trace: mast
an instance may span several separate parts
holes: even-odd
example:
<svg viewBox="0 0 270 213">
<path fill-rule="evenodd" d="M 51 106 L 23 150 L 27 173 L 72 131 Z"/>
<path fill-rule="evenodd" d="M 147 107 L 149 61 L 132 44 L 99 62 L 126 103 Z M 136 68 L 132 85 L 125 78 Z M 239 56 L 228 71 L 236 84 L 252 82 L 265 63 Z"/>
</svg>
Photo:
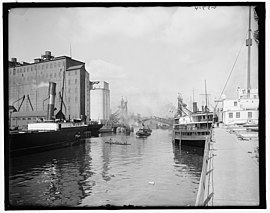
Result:
<svg viewBox="0 0 270 213">
<path fill-rule="evenodd" d="M 64 67 L 63 74 L 62 91 L 62 93 L 61 91 L 62 95 L 60 95 L 61 101 L 60 105 L 60 109 L 58 113 L 56 114 L 56 118 L 61 120 L 65 120 L 65 116 L 62 111 L 63 105 L 64 88 L 65 78 L 65 74 L 66 70 L 65 61 L 63 63 Z"/>
<path fill-rule="evenodd" d="M 207 102 L 207 97 L 208 93 L 207 95 L 206 83 L 206 79 L 205 82 L 205 93 L 206 103 L 206 107 L 208 105 Z"/>
<path fill-rule="evenodd" d="M 206 96 L 205 94 L 206 100 L 206 104 L 205 109 L 206 107 L 205 112 L 206 110 L 207 124 L 207 130 L 208 128 L 208 112 L 207 99 L 207 93 L 206 80 L 205 81 L 205 92 Z"/>
<path fill-rule="evenodd" d="M 61 103 L 60 110 L 62 113 L 63 100 L 64 92 L 64 88 L 65 84 L 64 86 L 65 80 L 66 68 L 65 63 L 64 61 L 64 64 L 63 77 L 62 88 Z"/>
<path fill-rule="evenodd" d="M 71 46 L 71 42 L 70 44 L 70 56 L 72 59 L 72 53 Z"/>
<path fill-rule="evenodd" d="M 194 87 L 193 90 L 193 97 L 192 101 L 194 104 Z"/>
<path fill-rule="evenodd" d="M 177 97 L 178 103 L 178 108 L 177 112 L 178 110 L 178 116 L 179 114 L 181 118 L 182 116 L 182 98 L 179 92 L 178 94 L 178 99 Z"/>
<path fill-rule="evenodd" d="M 249 6 L 249 24 L 248 35 L 248 39 L 246 41 L 246 46 L 248 46 L 248 58 L 247 75 L 247 96 L 249 99 L 250 95 L 251 84 L 250 81 L 250 64 L 251 48 L 252 44 L 251 33 L 251 6 Z"/>
</svg>

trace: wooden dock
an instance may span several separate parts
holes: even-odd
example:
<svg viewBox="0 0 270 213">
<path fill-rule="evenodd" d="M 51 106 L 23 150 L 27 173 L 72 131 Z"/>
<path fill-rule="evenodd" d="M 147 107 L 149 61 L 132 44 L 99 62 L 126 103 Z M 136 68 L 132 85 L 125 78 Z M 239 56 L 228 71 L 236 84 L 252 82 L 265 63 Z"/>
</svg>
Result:
<svg viewBox="0 0 270 213">
<path fill-rule="evenodd" d="M 209 142 L 209 152 L 204 152 L 208 155 L 204 157 L 204 167 L 202 171 L 202 175 L 199 189 L 197 197 L 196 206 L 252 206 L 254 207 L 259 206 L 259 165 L 250 156 L 239 143 L 237 136 L 228 132 L 223 128 L 215 128 L 213 134 L 213 142 Z"/>
</svg>

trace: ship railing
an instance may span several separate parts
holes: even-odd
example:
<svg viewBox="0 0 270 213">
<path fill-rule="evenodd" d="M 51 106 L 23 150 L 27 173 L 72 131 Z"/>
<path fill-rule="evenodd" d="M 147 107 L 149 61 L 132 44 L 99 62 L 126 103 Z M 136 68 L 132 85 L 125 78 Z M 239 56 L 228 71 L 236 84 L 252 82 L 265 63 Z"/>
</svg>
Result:
<svg viewBox="0 0 270 213">
<path fill-rule="evenodd" d="M 200 180 L 199 187 L 196 200 L 195 206 L 213 206 L 214 189 L 213 186 L 213 152 L 211 134 L 206 138 L 205 144 L 204 151 L 203 163 Z"/>
</svg>

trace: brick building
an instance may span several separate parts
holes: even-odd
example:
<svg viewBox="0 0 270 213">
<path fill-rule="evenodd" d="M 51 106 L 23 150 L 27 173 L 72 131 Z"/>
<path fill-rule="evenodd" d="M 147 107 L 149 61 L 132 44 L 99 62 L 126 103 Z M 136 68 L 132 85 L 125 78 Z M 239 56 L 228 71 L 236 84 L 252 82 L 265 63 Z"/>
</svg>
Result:
<svg viewBox="0 0 270 213">
<path fill-rule="evenodd" d="M 31 112 L 32 118 L 34 112 L 46 111 L 48 103 L 48 90 L 49 82 L 51 81 L 56 83 L 55 115 L 60 110 L 62 89 L 64 91 L 63 99 L 62 110 L 66 118 L 72 119 L 86 117 L 86 121 L 89 121 L 90 115 L 90 87 L 89 74 L 85 68 L 85 63 L 73 59 L 67 56 L 62 56 L 56 57 L 52 56 L 50 51 L 46 51 L 40 58 L 34 59 L 34 63 L 18 62 L 14 57 L 9 63 L 9 105 L 14 106 L 17 111 L 20 107 L 20 112 L 23 112 L 24 116 L 28 113 L 25 112 Z M 23 98 L 23 102 L 18 100 L 25 96 L 27 99 Z M 11 127 L 16 124 L 11 123 Z"/>
</svg>

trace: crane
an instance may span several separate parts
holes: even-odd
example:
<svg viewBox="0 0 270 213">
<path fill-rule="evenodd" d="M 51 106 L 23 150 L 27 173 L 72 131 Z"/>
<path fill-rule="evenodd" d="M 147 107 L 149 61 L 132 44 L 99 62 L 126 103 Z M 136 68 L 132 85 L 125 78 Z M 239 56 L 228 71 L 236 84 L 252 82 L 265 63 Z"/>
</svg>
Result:
<svg viewBox="0 0 270 213">
<path fill-rule="evenodd" d="M 14 106 L 14 104 L 20 101 L 21 100 L 22 100 L 18 108 L 18 110 L 15 110 L 19 112 L 24 101 L 25 97 L 25 95 L 22 96 L 22 97 L 12 103 L 12 106 Z M 14 108 L 16 109 L 15 106 Z"/>
<path fill-rule="evenodd" d="M 188 116 L 192 114 L 192 112 L 188 109 L 185 107 L 187 106 L 183 101 L 183 99 L 180 93 L 178 95 L 177 101 L 178 99 L 178 104 L 177 115 L 180 115 L 181 118 L 183 115 L 183 113 Z"/>
</svg>

